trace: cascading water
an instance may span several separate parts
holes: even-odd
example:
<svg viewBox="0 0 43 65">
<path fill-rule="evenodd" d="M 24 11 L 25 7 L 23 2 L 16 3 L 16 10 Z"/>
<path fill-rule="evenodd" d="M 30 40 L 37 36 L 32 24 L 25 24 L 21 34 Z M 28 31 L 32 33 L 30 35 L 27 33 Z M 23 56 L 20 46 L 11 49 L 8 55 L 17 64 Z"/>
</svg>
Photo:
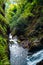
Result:
<svg viewBox="0 0 43 65">
<path fill-rule="evenodd" d="M 10 51 L 10 59 L 11 65 L 27 65 L 27 60 L 26 59 L 28 52 L 28 50 L 23 48 L 24 47 L 19 46 L 17 42 L 17 38 L 16 35 L 14 39 L 12 39 L 11 33 L 10 35 L 10 42 L 13 41 L 12 43 L 14 42 L 14 44 L 11 44 L 9 45 Z"/>
<path fill-rule="evenodd" d="M 10 37 L 10 42 L 14 43 L 15 44 L 9 44 L 10 54 L 10 59 L 11 65 L 35 65 L 42 60 L 43 60 L 43 50 L 37 51 L 39 52 L 32 54 L 34 55 L 29 55 L 28 57 L 28 50 L 23 48 L 24 47 L 19 46 L 17 42 L 17 37 L 15 35 L 14 39 L 12 39 L 12 35 L 10 33 L 9 39 Z M 13 41 L 14 42 L 12 42 L 12 41 Z"/>
<path fill-rule="evenodd" d="M 43 50 L 38 51 L 37 53 L 35 53 L 31 56 L 27 56 L 27 65 L 35 65 L 42 60 L 43 60 Z"/>
</svg>

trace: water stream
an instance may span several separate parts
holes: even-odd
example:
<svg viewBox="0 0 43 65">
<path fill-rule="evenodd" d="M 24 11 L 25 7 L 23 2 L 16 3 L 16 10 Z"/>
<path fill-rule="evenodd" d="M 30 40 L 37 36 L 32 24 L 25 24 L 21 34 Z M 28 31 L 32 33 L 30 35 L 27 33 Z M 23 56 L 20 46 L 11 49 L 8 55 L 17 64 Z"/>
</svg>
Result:
<svg viewBox="0 0 43 65">
<path fill-rule="evenodd" d="M 12 39 L 12 35 L 10 34 L 9 38 L 10 36 L 10 42 L 12 42 L 12 44 L 9 44 L 10 54 L 10 59 L 11 65 L 35 65 L 42 60 L 43 60 L 43 50 L 37 51 L 39 52 L 32 54 L 34 55 L 29 55 L 28 57 L 28 49 L 24 49 L 24 48 L 18 45 L 17 41 L 17 37 L 15 35 L 14 39 Z"/>
</svg>

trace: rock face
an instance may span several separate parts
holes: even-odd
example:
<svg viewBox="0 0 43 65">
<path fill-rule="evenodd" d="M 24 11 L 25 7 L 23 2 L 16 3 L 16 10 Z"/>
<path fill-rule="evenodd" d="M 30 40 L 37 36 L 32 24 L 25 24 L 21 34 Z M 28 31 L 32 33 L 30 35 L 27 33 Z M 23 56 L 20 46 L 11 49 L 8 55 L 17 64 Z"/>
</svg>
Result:
<svg viewBox="0 0 43 65">
<path fill-rule="evenodd" d="M 5 8 L 5 5 L 4 0 L 3 1 L 1 0 L 0 5 L 0 65 L 9 65 L 9 62 L 8 57 L 9 59 L 8 54 L 9 54 L 8 49 L 8 38 L 10 30 L 10 28 L 8 22 L 6 21 L 5 14 L 5 10 L 4 12 Z"/>
<path fill-rule="evenodd" d="M 16 42 L 20 43 L 18 44 L 24 48 L 29 48 L 31 44 L 31 42 L 27 39 L 29 38 L 27 38 L 22 35 L 21 34 L 18 38 L 18 41 Z"/>
<path fill-rule="evenodd" d="M 31 43 L 27 40 L 23 40 L 20 44 L 23 48 L 29 48 L 30 44 Z"/>
<path fill-rule="evenodd" d="M 29 52 L 33 52 L 33 53 L 38 51 L 42 49 L 43 49 L 43 37 L 40 39 L 37 38 L 37 39 L 30 41 L 32 40 L 28 41 L 30 40 L 22 35 L 21 34 L 18 38 L 19 40 L 18 41 L 19 45 L 23 47 L 24 48 L 28 48 L 29 50 Z"/>
<path fill-rule="evenodd" d="M 42 49 L 43 49 L 43 41 L 42 40 L 43 38 L 41 38 L 41 39 L 33 42 L 33 45 L 31 42 L 30 50 L 28 51 L 32 52 L 36 52 Z"/>
</svg>

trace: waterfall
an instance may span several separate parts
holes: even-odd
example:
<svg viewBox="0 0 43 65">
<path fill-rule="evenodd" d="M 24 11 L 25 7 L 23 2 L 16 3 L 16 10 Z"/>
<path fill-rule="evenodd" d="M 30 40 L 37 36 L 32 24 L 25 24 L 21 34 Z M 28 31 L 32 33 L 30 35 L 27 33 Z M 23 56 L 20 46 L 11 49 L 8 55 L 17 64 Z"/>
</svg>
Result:
<svg viewBox="0 0 43 65">
<path fill-rule="evenodd" d="M 14 44 L 10 45 L 12 44 L 9 45 L 10 53 L 10 59 L 11 65 L 27 65 L 27 60 L 26 60 L 28 52 L 28 50 L 23 48 L 24 47 L 19 46 L 17 41 L 17 37 L 16 35 L 13 39 L 10 33 L 10 38 L 9 36 L 10 40 L 8 40 L 13 43 L 14 42 Z M 12 42 L 12 41 L 13 41 L 13 42 Z"/>
<path fill-rule="evenodd" d="M 43 60 L 43 50 L 38 51 L 37 53 L 35 53 L 31 56 L 27 56 L 27 65 L 35 65 L 42 60 Z"/>
<path fill-rule="evenodd" d="M 10 59 L 11 65 L 35 65 L 42 60 L 43 60 L 43 50 L 38 51 L 38 52 L 28 56 L 28 50 L 23 48 L 24 47 L 19 46 L 17 41 L 17 37 L 16 35 L 13 39 L 12 36 L 10 33 L 9 37 L 9 41 L 13 43 L 15 44 L 9 44 L 10 54 Z M 12 41 L 13 41 L 14 42 L 12 42 Z M 29 53 L 30 53 L 30 52 L 29 51 Z"/>
</svg>

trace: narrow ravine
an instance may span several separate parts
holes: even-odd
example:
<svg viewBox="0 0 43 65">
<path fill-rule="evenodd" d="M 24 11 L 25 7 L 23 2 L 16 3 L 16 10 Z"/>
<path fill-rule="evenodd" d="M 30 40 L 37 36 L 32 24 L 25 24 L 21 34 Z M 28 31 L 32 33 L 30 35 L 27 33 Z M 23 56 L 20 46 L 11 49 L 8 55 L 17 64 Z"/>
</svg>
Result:
<svg viewBox="0 0 43 65">
<path fill-rule="evenodd" d="M 14 39 L 12 39 L 12 35 L 10 34 L 9 38 L 11 39 L 9 40 L 11 44 L 9 44 L 10 54 L 10 59 L 11 65 L 35 65 L 42 60 L 43 60 L 43 50 L 37 51 L 39 52 L 32 54 L 34 55 L 29 55 L 28 57 L 29 52 L 28 54 L 28 49 L 24 49 L 24 48 L 18 45 L 17 41 L 17 37 L 15 35 Z"/>
</svg>

